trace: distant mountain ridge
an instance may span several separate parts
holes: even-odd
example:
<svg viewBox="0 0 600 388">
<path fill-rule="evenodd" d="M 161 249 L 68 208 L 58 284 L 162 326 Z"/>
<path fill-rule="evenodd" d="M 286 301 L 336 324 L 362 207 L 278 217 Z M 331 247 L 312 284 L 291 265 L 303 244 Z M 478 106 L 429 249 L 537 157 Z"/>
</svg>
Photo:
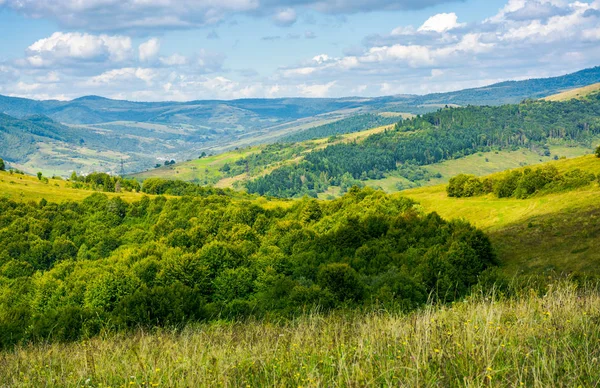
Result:
<svg viewBox="0 0 600 388">
<path fill-rule="evenodd" d="M 69 101 L 46 100 L 42 101 L 0 95 L 0 156 L 10 164 L 29 172 L 41 170 L 45 173 L 67 175 L 74 170 L 79 172 L 102 171 L 119 171 L 122 159 L 128 173 L 145 169 L 165 160 L 182 160 L 193 159 L 203 152 L 214 153 L 255 144 L 270 143 L 302 131 L 356 115 L 386 112 L 423 114 L 447 105 L 497 105 L 519 102 L 528 98 L 539 98 L 595 83 L 600 82 L 600 66 L 557 77 L 504 82 L 484 87 L 451 92 L 422 95 L 403 95 L 376 97 L 245 99 L 226 101 L 213 100 L 146 102 L 114 100 L 99 96 L 85 96 Z"/>
<path fill-rule="evenodd" d="M 519 102 L 526 98 L 540 98 L 572 88 L 582 87 L 600 81 L 600 66 L 561 76 L 519 81 L 507 81 L 482 87 L 451 92 L 422 95 L 405 95 L 374 97 L 314 98 L 243 99 L 233 100 L 196 100 L 184 102 L 141 102 L 122 100 L 114 100 L 99 96 L 85 96 L 69 101 L 47 100 L 41 101 L 0 95 L 0 112 L 19 118 L 40 114 L 45 115 L 57 121 L 70 124 L 95 124 L 101 122 L 124 121 L 140 121 L 160 123 L 174 123 L 199 124 L 224 107 L 241 110 L 246 115 L 261 115 L 266 117 L 284 119 L 295 119 L 312 116 L 343 109 L 353 109 L 378 110 L 396 106 L 410 113 L 421 113 L 423 105 L 441 104 L 474 105 L 495 105 Z"/>
</svg>

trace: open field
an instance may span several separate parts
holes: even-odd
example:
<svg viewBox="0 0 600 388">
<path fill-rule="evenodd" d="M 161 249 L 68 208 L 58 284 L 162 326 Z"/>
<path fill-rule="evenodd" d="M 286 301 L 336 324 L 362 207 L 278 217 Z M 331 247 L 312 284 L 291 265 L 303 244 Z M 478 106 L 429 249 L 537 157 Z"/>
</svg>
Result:
<svg viewBox="0 0 600 388">
<path fill-rule="evenodd" d="M 419 202 L 425 211 L 435 211 L 446 219 L 463 218 L 487 232 L 492 240 L 504 269 L 509 273 L 547 271 L 597 273 L 600 269 L 600 251 L 594 247 L 600 246 L 600 188 L 596 182 L 590 186 L 571 191 L 537 196 L 525 199 L 504 198 L 500 199 L 491 195 L 469 198 L 448 198 L 444 185 L 413 189 L 402 192 L 402 194 Z M 598 174 L 600 170 L 600 159 L 590 156 L 551 162 L 562 172 L 577 169 Z"/>
<path fill-rule="evenodd" d="M 35 177 L 27 175 L 15 174 L 0 171 L 0 197 L 8 198 L 15 201 L 38 201 L 43 198 L 50 202 L 63 202 L 69 200 L 80 201 L 96 192 L 94 190 L 75 189 L 68 187 L 68 182 L 61 179 L 49 179 L 47 184 L 39 180 Z M 126 192 L 121 193 L 103 193 L 111 197 L 120 197 L 128 202 L 141 199 L 144 194 L 140 193 Z"/>
<path fill-rule="evenodd" d="M 450 178 L 462 173 L 483 176 L 528 165 L 533 165 L 552 161 L 555 156 L 562 158 L 573 158 L 592 153 L 592 148 L 581 147 L 549 146 L 551 156 L 543 156 L 536 152 L 526 149 L 522 149 L 514 151 L 497 151 L 477 153 L 462 158 L 449 160 L 421 167 L 433 174 L 441 174 L 442 178 L 433 178 L 429 181 L 420 183 L 424 186 L 434 186 L 447 183 Z M 394 172 L 390 172 L 386 178 L 377 180 L 367 180 L 364 184 L 374 187 L 379 187 L 388 193 L 398 192 L 397 184 L 402 182 L 405 186 L 411 183 L 407 179 L 399 176 Z"/>
<path fill-rule="evenodd" d="M 429 306 L 407 315 L 382 312 L 318 314 L 312 313 L 284 323 L 260 322 L 232 323 L 224 322 L 189 326 L 180 332 L 167 330 L 111 335 L 75 343 L 18 347 L 1 353 L 0 380 L 9 387 L 184 387 L 207 386 L 240 387 L 347 387 L 370 386 L 430 387 L 507 387 L 596 386 L 600 378 L 600 295 L 597 291 L 579 289 L 567 283 L 549 284 L 547 293 L 526 292 L 510 299 L 499 299 L 491 295 L 475 295 L 449 306 Z"/>
<path fill-rule="evenodd" d="M 570 90 L 560 93 L 546 97 L 544 100 L 551 101 L 566 101 L 572 99 L 576 99 L 584 97 L 590 94 L 595 93 L 600 91 L 600 83 L 596 83 L 594 84 Z"/>
</svg>

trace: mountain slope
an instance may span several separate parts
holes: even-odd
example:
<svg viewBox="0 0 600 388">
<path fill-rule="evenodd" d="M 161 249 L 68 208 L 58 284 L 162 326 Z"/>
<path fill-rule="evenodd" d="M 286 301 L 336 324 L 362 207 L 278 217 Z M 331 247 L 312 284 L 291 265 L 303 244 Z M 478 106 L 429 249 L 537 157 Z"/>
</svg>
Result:
<svg viewBox="0 0 600 388">
<path fill-rule="evenodd" d="M 463 218 L 486 231 L 490 237 L 505 271 L 510 274 L 523 273 L 532 274 L 553 271 L 561 273 L 597 273 L 600 269 L 600 250 L 596 249 L 600 244 L 600 180 L 577 189 L 547 194 L 539 194 L 526 199 L 506 198 L 497 198 L 492 195 L 468 198 L 449 198 L 444 185 L 407 190 L 397 195 L 406 196 L 419 202 L 425 211 L 435 211 L 446 219 Z M 544 164 L 556 167 L 562 174 L 578 170 L 595 174 L 600 173 L 600 158 L 589 155 L 568 160 L 554 161 Z"/>
<path fill-rule="evenodd" d="M 412 113 L 421 114 L 449 105 L 487 104 L 492 105 L 519 102 L 524 99 L 542 97 L 564 90 L 600 81 L 600 67 L 558 77 L 520 81 L 505 82 L 480 88 L 421 96 L 402 95 L 372 98 L 350 98 L 328 99 L 304 98 L 250 99 L 226 101 L 152 102 L 140 102 L 113 100 L 96 96 L 88 96 L 69 101 L 38 101 L 0 96 L 0 112 L 18 119 L 25 120 L 32 116 L 45 116 L 63 124 L 76 136 L 45 142 L 33 139 L 27 131 L 22 132 L 22 139 L 14 129 L 0 146 L 0 157 L 7 159 L 15 166 L 30 172 L 41 170 L 50 174 L 69 175 L 71 171 L 90 172 L 94 169 L 116 172 L 121 171 L 121 159 L 127 172 L 143 170 L 167 160 L 192 160 L 203 152 L 213 154 L 240 147 L 274 142 L 281 138 L 298 139 L 312 138 L 327 133 L 344 133 L 368 128 L 365 123 L 357 126 L 339 121 L 348 118 L 355 123 L 369 114 L 387 112 L 406 116 Z M 13 152 L 7 145 L 20 143 L 29 145 L 28 151 Z M 321 126 L 311 134 L 304 131 Z M 338 129 L 323 128 L 330 124 Z M 375 119 L 372 125 L 379 125 Z"/>
<path fill-rule="evenodd" d="M 589 85 L 579 88 L 568 90 L 564 92 L 549 96 L 544 98 L 545 100 L 550 101 L 567 101 L 571 99 L 581 99 L 586 97 L 592 94 L 596 94 L 600 92 L 600 83 L 594 83 L 596 84 Z"/>
</svg>

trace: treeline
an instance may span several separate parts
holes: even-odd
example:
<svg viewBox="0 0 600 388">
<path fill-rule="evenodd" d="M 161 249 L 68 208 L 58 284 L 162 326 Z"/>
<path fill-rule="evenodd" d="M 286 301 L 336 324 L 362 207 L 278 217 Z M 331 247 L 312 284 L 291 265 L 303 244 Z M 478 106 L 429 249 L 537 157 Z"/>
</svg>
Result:
<svg viewBox="0 0 600 388">
<path fill-rule="evenodd" d="M 18 203 L 0 197 L 0 347 L 31 341 L 74 340 L 106 330 L 119 330 L 138 327 L 174 326 L 193 321 L 253 316 L 285 317 L 316 307 L 323 309 L 381 305 L 407 310 L 420 305 L 432 297 L 442 301 L 451 301 L 467 293 L 480 274 L 496 262 L 488 238 L 480 231 L 462 221 L 444 221 L 436 214 L 420 214 L 410 199 L 392 197 L 372 190 L 355 188 L 338 200 L 327 202 L 305 199 L 285 208 L 262 207 L 256 203 L 215 195 L 169 199 L 159 196 L 130 203 L 97 192 L 80 203 Z"/>
<path fill-rule="evenodd" d="M 399 120 L 399 116 L 391 116 L 387 117 L 379 114 L 371 114 L 369 113 L 350 117 L 327 124 L 307 129 L 285 137 L 280 140 L 284 142 L 298 142 L 323 138 L 362 131 L 386 125 L 396 124 Z"/>
<path fill-rule="evenodd" d="M 499 177 L 478 178 L 472 175 L 460 174 L 450 179 L 447 189 L 448 197 L 473 197 L 492 193 L 499 198 L 505 198 L 512 197 L 522 199 L 527 198 L 541 192 L 548 193 L 569 190 L 589 185 L 598 178 L 600 183 L 600 176 L 577 169 L 561 174 L 556 167 L 551 165 L 542 167 L 510 171 Z"/>
<path fill-rule="evenodd" d="M 187 196 L 199 196 L 222 195 L 229 195 L 234 193 L 231 189 L 222 189 L 209 186 L 203 186 L 189 182 L 177 180 L 170 180 L 159 178 L 148 178 L 143 181 L 141 191 L 147 194 L 158 195 Z"/>
<path fill-rule="evenodd" d="M 95 172 L 85 175 L 78 176 L 76 172 L 73 172 L 69 179 L 71 187 L 77 189 L 88 189 L 105 192 L 119 192 L 123 191 L 132 192 L 139 192 L 141 188 L 140 183 L 134 179 L 130 179 L 118 176 L 114 176 L 104 173 Z"/>
<path fill-rule="evenodd" d="M 373 135 L 360 142 L 332 145 L 323 150 L 312 152 L 306 156 L 305 160 L 292 167 L 299 172 L 292 175 L 304 175 L 302 186 L 292 192 L 292 196 L 304 194 L 311 186 L 323 191 L 347 171 L 355 180 L 380 176 L 407 163 L 414 165 L 426 165 L 450 159 L 460 158 L 474 153 L 495 150 L 527 148 L 549 155 L 548 144 L 577 144 L 591 147 L 592 140 L 600 134 L 600 94 L 584 100 L 573 100 L 565 102 L 527 101 L 521 104 L 495 107 L 483 106 L 471 106 L 463 108 L 447 108 L 398 123 L 393 130 Z M 271 195 L 282 195 L 276 190 L 282 183 L 281 178 L 287 175 L 275 172 L 259 178 L 247 185 L 249 192 Z"/>
</svg>

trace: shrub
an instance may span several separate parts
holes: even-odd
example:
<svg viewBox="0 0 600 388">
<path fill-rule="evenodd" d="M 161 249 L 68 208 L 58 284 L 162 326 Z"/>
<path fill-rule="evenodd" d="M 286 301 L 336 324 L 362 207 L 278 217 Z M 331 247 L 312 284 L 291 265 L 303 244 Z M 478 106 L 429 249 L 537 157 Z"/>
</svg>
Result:
<svg viewBox="0 0 600 388">
<path fill-rule="evenodd" d="M 347 264 L 343 263 L 334 263 L 323 266 L 318 273 L 318 282 L 321 287 L 327 289 L 335 295 L 338 300 L 343 301 L 349 300 L 352 301 L 357 301 L 361 299 L 363 294 L 363 286 L 356 271 Z"/>
</svg>

